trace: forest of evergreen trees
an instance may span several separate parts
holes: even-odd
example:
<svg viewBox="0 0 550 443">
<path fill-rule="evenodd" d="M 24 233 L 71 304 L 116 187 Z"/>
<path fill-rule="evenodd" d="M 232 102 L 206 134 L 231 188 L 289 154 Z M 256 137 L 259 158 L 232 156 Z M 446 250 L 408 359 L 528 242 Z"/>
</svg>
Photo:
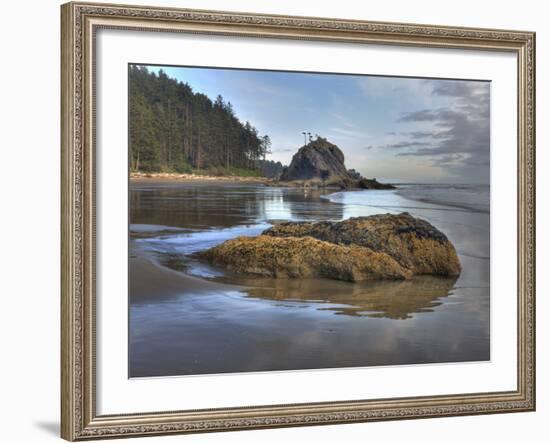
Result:
<svg viewBox="0 0 550 443">
<path fill-rule="evenodd" d="M 225 102 L 220 94 L 214 102 L 204 94 L 194 92 L 189 85 L 168 77 L 162 70 L 157 74 L 150 72 L 146 67 L 131 65 L 129 71 L 129 110 L 130 166 L 132 171 L 161 172 L 189 172 L 197 170 L 215 174 L 233 174 L 238 175 L 261 174 L 259 166 L 269 152 L 271 143 L 268 135 L 260 136 L 255 128 L 248 122 L 243 124 L 236 116 L 230 102 Z"/>
</svg>

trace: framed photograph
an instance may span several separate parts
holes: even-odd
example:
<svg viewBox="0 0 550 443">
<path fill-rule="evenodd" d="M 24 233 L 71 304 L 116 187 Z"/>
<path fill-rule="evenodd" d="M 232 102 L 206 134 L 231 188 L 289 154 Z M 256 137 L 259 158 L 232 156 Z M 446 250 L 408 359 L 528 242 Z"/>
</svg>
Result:
<svg viewBox="0 0 550 443">
<path fill-rule="evenodd" d="M 75 440 L 527 411 L 535 410 L 535 35 L 531 32 L 82 3 L 62 5 L 62 438 Z"/>
</svg>

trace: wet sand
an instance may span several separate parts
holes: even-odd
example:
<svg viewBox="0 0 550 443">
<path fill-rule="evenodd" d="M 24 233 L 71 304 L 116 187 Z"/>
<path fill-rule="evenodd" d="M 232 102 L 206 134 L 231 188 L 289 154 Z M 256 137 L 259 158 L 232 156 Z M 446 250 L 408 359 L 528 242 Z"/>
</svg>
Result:
<svg viewBox="0 0 550 443">
<path fill-rule="evenodd" d="M 268 188 L 255 185 L 226 184 L 219 186 L 206 186 L 196 183 L 166 184 L 146 184 L 132 183 L 132 217 L 130 250 L 130 376 L 135 377 L 386 365 L 439 363 L 465 361 L 484 361 L 490 358 L 489 283 L 488 214 L 407 199 L 392 191 L 356 191 L 362 194 Z M 257 235 L 274 220 L 303 220 L 338 219 L 383 212 L 400 212 L 404 210 L 427 219 L 443 230 L 456 245 L 464 270 L 458 280 L 430 277 L 419 277 L 403 282 L 352 283 L 321 279 L 283 280 L 234 275 L 191 259 L 189 254 L 238 235 Z"/>
<path fill-rule="evenodd" d="M 158 264 L 155 260 L 142 255 L 138 255 L 130 258 L 130 265 L 132 269 L 130 284 L 130 291 L 132 295 L 132 303 L 136 303 L 157 302 L 163 299 L 172 297 L 181 293 L 183 288 L 187 291 L 191 291 L 197 293 L 218 290 L 222 291 L 230 288 L 230 286 L 205 280 L 187 275 Z"/>
</svg>

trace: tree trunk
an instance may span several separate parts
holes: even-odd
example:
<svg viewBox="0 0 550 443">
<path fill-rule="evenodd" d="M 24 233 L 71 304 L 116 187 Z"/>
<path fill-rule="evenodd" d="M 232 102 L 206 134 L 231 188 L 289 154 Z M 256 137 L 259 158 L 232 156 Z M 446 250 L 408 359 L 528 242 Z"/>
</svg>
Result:
<svg viewBox="0 0 550 443">
<path fill-rule="evenodd" d="M 200 169 L 201 167 L 201 148 L 200 131 L 199 129 L 198 135 L 197 154 L 196 165 L 197 163 L 197 169 Z"/>
</svg>

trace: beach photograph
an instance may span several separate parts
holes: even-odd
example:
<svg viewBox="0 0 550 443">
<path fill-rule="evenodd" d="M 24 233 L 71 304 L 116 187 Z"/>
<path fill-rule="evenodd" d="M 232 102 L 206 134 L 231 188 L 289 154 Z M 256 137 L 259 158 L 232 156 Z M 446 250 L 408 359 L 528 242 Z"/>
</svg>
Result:
<svg viewBox="0 0 550 443">
<path fill-rule="evenodd" d="M 128 268 L 129 338 L 129 378 L 364 367 L 490 361 L 490 82 L 471 79 L 434 79 L 354 74 L 132 64 L 128 66 L 129 185 Z"/>
</svg>

